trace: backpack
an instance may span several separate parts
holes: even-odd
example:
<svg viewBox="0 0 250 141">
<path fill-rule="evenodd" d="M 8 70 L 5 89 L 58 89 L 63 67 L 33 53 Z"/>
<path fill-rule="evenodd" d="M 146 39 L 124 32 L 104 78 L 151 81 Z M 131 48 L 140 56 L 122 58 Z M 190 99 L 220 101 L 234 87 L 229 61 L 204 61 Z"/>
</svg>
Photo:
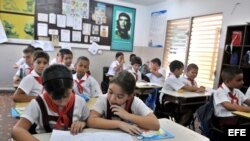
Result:
<svg viewBox="0 0 250 141">
<path fill-rule="evenodd" d="M 214 111 L 213 98 L 213 94 L 211 94 L 211 96 L 208 102 L 201 106 L 196 110 L 196 116 L 200 124 L 201 133 L 206 136 L 209 137 L 211 134 L 211 126 L 210 122 L 212 122 L 212 118 L 214 115 Z"/>
</svg>

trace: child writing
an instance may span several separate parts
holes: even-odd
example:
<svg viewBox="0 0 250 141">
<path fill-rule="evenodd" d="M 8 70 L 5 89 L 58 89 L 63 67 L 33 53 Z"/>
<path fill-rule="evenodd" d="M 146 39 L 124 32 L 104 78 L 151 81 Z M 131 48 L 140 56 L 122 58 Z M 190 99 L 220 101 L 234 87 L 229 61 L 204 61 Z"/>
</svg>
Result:
<svg viewBox="0 0 250 141">
<path fill-rule="evenodd" d="M 37 96 L 41 94 L 43 89 L 41 75 L 44 70 L 48 65 L 49 60 L 49 56 L 46 52 L 40 51 L 36 51 L 33 56 L 33 64 L 34 68 L 31 72 L 30 74 L 23 78 L 19 86 L 15 92 L 13 98 L 13 100 L 16 102 L 28 102 L 35 98 Z"/>
<path fill-rule="evenodd" d="M 141 134 L 141 128 L 151 130 L 157 130 L 160 128 L 158 119 L 156 117 L 153 113 L 152 110 L 147 107 L 139 98 L 134 96 L 135 80 L 133 75 L 127 71 L 122 71 L 114 76 L 109 85 L 108 93 L 99 97 L 92 110 L 88 119 L 87 123 L 88 127 L 94 128 L 111 129 L 120 129 L 131 134 Z"/>
<path fill-rule="evenodd" d="M 13 78 L 13 83 L 15 84 L 19 84 L 22 78 L 23 78 L 31 72 L 33 68 L 32 63 L 33 65 L 33 57 L 32 59 L 33 55 L 34 49 L 30 48 L 25 48 L 23 51 L 23 56 L 25 63 L 21 65 L 18 69 L 18 70 Z"/>
<path fill-rule="evenodd" d="M 243 86 L 244 82 L 243 81 L 243 74 L 241 70 L 237 68 L 224 68 L 221 75 L 223 81 L 222 85 L 217 89 L 213 96 L 214 100 L 213 102 L 215 111 L 214 112 L 217 123 L 218 128 L 223 129 L 225 125 L 231 125 L 240 124 L 244 122 L 239 120 L 238 117 L 233 114 L 232 115 L 232 111 L 237 111 L 250 112 L 250 99 L 245 96 L 239 89 Z M 245 104 L 249 106 L 245 106 L 242 104 Z"/>
<path fill-rule="evenodd" d="M 52 129 L 60 129 L 67 130 L 70 128 L 71 133 L 74 134 L 81 132 L 86 125 L 85 121 L 89 115 L 89 111 L 84 100 L 80 97 L 72 93 L 72 87 L 73 83 L 72 74 L 69 69 L 62 65 L 52 65 L 47 68 L 44 72 L 42 76 L 43 83 L 45 90 L 44 95 L 39 95 L 35 100 L 34 98 L 26 108 L 20 119 L 13 128 L 12 132 L 12 136 L 16 141 L 27 140 L 32 141 L 38 140 L 30 134 L 28 131 L 34 122 L 37 126 L 35 130 L 37 133 L 41 133 L 52 132 Z"/>
<path fill-rule="evenodd" d="M 84 100 L 88 100 L 89 97 L 97 97 L 101 95 L 102 95 L 102 90 L 101 92 L 100 86 L 96 80 L 89 74 L 89 68 L 90 62 L 88 58 L 84 56 L 82 56 L 78 58 L 76 63 L 75 66 L 76 70 L 76 74 L 73 75 L 74 84 L 73 87 L 74 92 L 82 97 L 83 97 L 87 98 Z"/>
<path fill-rule="evenodd" d="M 136 56 L 132 58 L 134 59 L 131 60 L 131 64 L 132 66 L 131 70 L 128 70 L 134 77 L 136 81 L 142 81 L 142 75 L 140 71 L 139 70 L 139 69 L 142 64 L 141 58 Z"/>
<path fill-rule="evenodd" d="M 117 52 L 116 55 L 116 60 L 112 62 L 109 68 L 107 75 L 112 77 L 113 76 L 118 73 L 121 72 L 121 71 L 126 69 L 125 64 L 124 58 L 124 54 L 121 52 Z"/>
<path fill-rule="evenodd" d="M 195 64 L 189 64 L 187 67 L 186 75 L 184 75 L 181 79 L 184 84 L 190 86 L 198 88 L 197 81 L 196 83 L 195 79 L 197 76 L 199 67 L 198 69 L 198 66 Z M 203 92 L 205 91 L 205 87 L 201 86 L 200 85 L 200 89 L 199 89 L 195 92 Z"/>
</svg>

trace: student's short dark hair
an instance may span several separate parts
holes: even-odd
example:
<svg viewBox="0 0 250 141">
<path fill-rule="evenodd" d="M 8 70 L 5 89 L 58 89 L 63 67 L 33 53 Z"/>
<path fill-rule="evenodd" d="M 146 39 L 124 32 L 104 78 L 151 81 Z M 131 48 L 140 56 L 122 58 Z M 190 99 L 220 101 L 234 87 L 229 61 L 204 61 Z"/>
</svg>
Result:
<svg viewBox="0 0 250 141">
<path fill-rule="evenodd" d="M 142 64 L 141 58 L 136 56 L 131 60 L 131 65 L 138 64 L 141 66 Z"/>
<path fill-rule="evenodd" d="M 125 55 L 121 52 L 117 52 L 115 57 L 118 58 L 120 56 Z"/>
<path fill-rule="evenodd" d="M 68 56 L 68 54 L 73 56 L 73 54 L 71 50 L 67 49 L 60 49 L 59 51 L 61 54 L 62 60 L 67 53 Z"/>
<path fill-rule="evenodd" d="M 42 51 L 35 51 L 33 55 L 33 61 L 35 61 L 39 58 L 45 58 L 48 63 L 49 61 L 49 56 L 46 52 Z"/>
<path fill-rule="evenodd" d="M 76 64 L 83 60 L 84 61 L 90 62 L 88 58 L 84 56 L 80 56 L 80 58 L 79 56 L 76 62 Z"/>
<path fill-rule="evenodd" d="M 68 89 L 72 89 L 73 81 L 72 74 L 70 70 L 65 66 L 64 65 L 54 64 L 45 69 L 42 75 L 43 85 L 45 89 L 52 98 L 52 99 L 57 100 L 68 96 L 68 92 L 67 94 Z"/>
<path fill-rule="evenodd" d="M 28 54 L 29 53 L 33 54 L 34 53 L 34 49 L 30 48 L 25 48 L 23 51 L 24 54 Z"/>
<path fill-rule="evenodd" d="M 39 47 L 35 48 L 34 47 L 34 51 L 43 51 L 43 49 Z"/>
<path fill-rule="evenodd" d="M 188 65 L 187 68 L 187 72 L 193 69 L 197 69 L 198 70 L 199 69 L 197 65 L 193 63 L 192 63 Z"/>
<path fill-rule="evenodd" d="M 160 66 L 161 66 L 161 62 L 159 58 L 155 58 L 151 60 L 151 63 L 158 64 Z"/>
<path fill-rule="evenodd" d="M 176 69 L 180 69 L 184 67 L 184 65 L 181 61 L 175 60 L 171 62 L 169 66 L 171 72 L 174 72 Z"/>
<path fill-rule="evenodd" d="M 130 54 L 130 63 L 135 56 L 136 58 L 136 55 L 134 54 Z"/>
<path fill-rule="evenodd" d="M 129 72 L 125 70 L 121 72 L 117 74 L 116 74 L 110 82 L 111 85 L 113 83 L 119 85 L 125 93 L 129 95 L 129 96 L 133 94 L 135 89 L 136 82 L 133 75 Z"/>
<path fill-rule="evenodd" d="M 231 80 L 237 75 L 243 73 L 242 70 L 236 67 L 229 67 L 231 68 L 227 67 L 229 68 L 224 68 L 222 71 L 221 75 L 223 82 L 228 81 L 226 80 Z"/>
</svg>

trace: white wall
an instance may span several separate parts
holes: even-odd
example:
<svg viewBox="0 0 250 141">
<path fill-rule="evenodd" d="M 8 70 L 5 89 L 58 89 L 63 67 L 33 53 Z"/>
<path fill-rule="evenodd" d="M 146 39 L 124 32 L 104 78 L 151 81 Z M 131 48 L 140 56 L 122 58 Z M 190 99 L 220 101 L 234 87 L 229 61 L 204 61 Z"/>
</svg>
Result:
<svg viewBox="0 0 250 141">
<path fill-rule="evenodd" d="M 248 0 L 166 0 L 166 2 L 163 2 L 152 6 L 148 8 L 148 15 L 152 12 L 154 11 L 166 9 L 167 11 L 167 19 L 169 20 L 174 19 L 185 18 L 193 16 L 198 16 L 216 13 L 223 13 L 222 31 L 220 41 L 219 52 L 217 66 L 217 74 L 214 87 L 218 85 L 219 75 L 219 74 L 221 67 L 221 62 L 223 54 L 223 50 L 225 41 L 225 37 L 227 28 L 227 26 L 231 25 L 235 25 L 246 24 L 246 22 L 250 22 L 250 1 Z M 235 3 L 240 3 L 239 5 L 234 8 Z"/>
</svg>

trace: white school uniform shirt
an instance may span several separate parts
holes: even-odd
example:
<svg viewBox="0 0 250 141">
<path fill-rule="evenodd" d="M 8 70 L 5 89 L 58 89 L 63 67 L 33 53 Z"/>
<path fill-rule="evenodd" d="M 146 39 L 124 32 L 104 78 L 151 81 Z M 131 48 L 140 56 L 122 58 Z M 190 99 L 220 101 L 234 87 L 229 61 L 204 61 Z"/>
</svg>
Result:
<svg viewBox="0 0 250 141">
<path fill-rule="evenodd" d="M 181 81 L 186 85 L 194 87 L 198 87 L 197 83 L 194 79 L 193 82 L 194 80 L 194 85 L 192 85 L 191 79 L 190 81 L 186 75 L 185 74 L 182 78 L 181 76 Z"/>
<path fill-rule="evenodd" d="M 41 133 L 46 133 L 46 132 L 43 126 L 41 109 L 40 108 L 38 102 L 34 99 L 32 99 L 28 106 L 26 108 L 24 112 L 21 116 L 21 117 L 26 119 L 30 121 L 32 124 L 35 123 L 37 124 L 36 131 L 38 134 Z M 89 115 L 89 110 L 87 107 L 86 103 L 82 98 L 77 95 L 75 95 L 75 101 L 73 115 L 73 121 L 71 122 L 78 121 L 82 121 L 86 120 Z M 58 114 L 49 109 L 47 103 L 46 103 L 43 95 L 41 95 L 43 101 L 47 110 L 48 114 L 48 115 L 55 116 L 59 116 Z M 57 123 L 52 121 L 52 122 L 49 123 L 51 128 L 55 127 L 56 124 Z"/>
<path fill-rule="evenodd" d="M 90 75 L 85 74 L 82 78 L 81 80 L 85 81 L 80 85 L 83 87 L 83 93 L 80 93 L 78 89 L 77 84 L 75 81 L 79 82 L 78 77 L 77 79 L 77 74 L 73 74 L 73 81 L 74 79 L 73 89 L 76 95 L 77 94 L 81 96 L 84 94 L 88 95 L 90 97 L 97 97 L 101 95 L 102 95 L 102 91 L 101 91 L 99 83 Z"/>
<path fill-rule="evenodd" d="M 134 77 L 136 79 L 136 75 L 137 73 L 137 80 L 136 81 L 140 82 L 141 80 L 142 82 L 141 72 L 138 70 L 136 73 L 135 71 L 133 67 L 132 68 L 131 70 L 128 70 Z"/>
<path fill-rule="evenodd" d="M 107 73 L 107 76 L 113 76 L 117 73 L 119 73 L 115 71 L 114 68 L 119 65 L 121 64 L 116 60 L 112 62 Z M 122 70 L 126 70 L 126 67 L 124 63 L 122 68 L 124 69 Z"/>
<path fill-rule="evenodd" d="M 228 93 L 230 92 L 230 89 L 223 83 L 215 92 L 213 96 L 214 99 L 213 100 L 214 107 L 215 111 L 214 112 L 215 116 L 220 117 L 227 117 L 234 116 L 236 115 L 232 114 L 232 111 L 229 111 L 222 106 L 222 103 L 225 102 L 230 102 L 231 104 L 231 99 Z M 238 105 L 242 105 L 247 98 L 239 89 L 234 89 L 233 92 L 233 94 L 236 94 L 236 98 L 237 96 L 239 100 L 238 101 Z"/>
<path fill-rule="evenodd" d="M 134 97 L 134 99 L 131 106 L 131 110 L 133 114 L 141 116 L 146 116 L 151 113 L 154 112 L 148 107 L 147 107 L 143 101 L 137 97 Z M 99 96 L 96 102 L 92 108 L 91 110 L 93 110 L 97 112 L 103 116 L 104 117 L 108 116 L 107 115 L 107 94 Z M 121 107 L 125 107 L 125 103 L 124 105 Z"/>
<path fill-rule="evenodd" d="M 184 86 L 186 85 L 182 82 L 181 77 L 177 78 L 174 74 L 170 73 L 168 77 L 164 83 L 163 88 L 163 90 L 166 90 L 177 91 L 183 87 Z M 164 93 L 161 93 L 159 99 L 161 104 L 162 100 Z"/>
<path fill-rule="evenodd" d="M 20 77 L 20 74 L 22 68 L 22 77 L 24 77 L 31 73 L 32 68 L 28 65 L 25 63 L 21 65 L 18 69 L 15 75 Z"/>
<path fill-rule="evenodd" d="M 25 61 L 23 57 L 21 58 L 15 63 L 16 65 L 20 66 L 25 63 Z"/>
<path fill-rule="evenodd" d="M 37 96 L 42 94 L 43 87 L 35 78 L 35 77 L 39 77 L 39 76 L 35 71 L 36 70 L 31 71 L 31 73 L 22 79 L 19 86 L 17 87 L 21 89 L 25 92 L 26 95 L 31 96 Z"/>
<path fill-rule="evenodd" d="M 150 80 L 150 82 L 155 83 L 162 85 L 163 85 L 165 80 L 166 72 L 164 68 L 161 68 L 157 71 L 163 76 L 159 77 L 158 77 L 154 75 L 151 73 L 146 74 L 146 75 Z"/>
<path fill-rule="evenodd" d="M 249 98 L 250 98 L 250 87 L 249 87 L 246 92 L 245 96 Z"/>
</svg>

